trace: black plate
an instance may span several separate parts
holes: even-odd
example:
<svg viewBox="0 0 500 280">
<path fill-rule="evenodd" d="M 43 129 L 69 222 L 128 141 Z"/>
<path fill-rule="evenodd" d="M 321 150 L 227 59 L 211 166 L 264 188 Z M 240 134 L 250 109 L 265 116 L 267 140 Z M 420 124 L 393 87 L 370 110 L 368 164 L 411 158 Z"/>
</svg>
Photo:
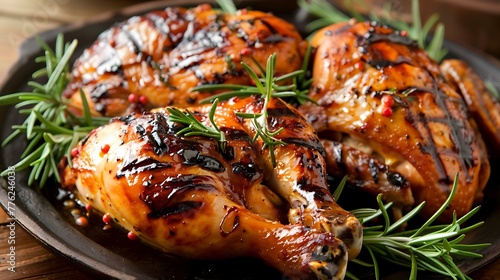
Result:
<svg viewBox="0 0 500 280">
<path fill-rule="evenodd" d="M 60 209 L 60 205 L 51 201 L 55 194 L 43 193 L 36 188 L 28 187 L 26 183 L 26 172 L 18 172 L 16 181 L 15 218 L 23 227 L 51 250 L 69 259 L 89 273 L 99 277 L 125 279 L 281 279 L 280 274 L 256 260 L 241 258 L 219 261 L 196 261 L 163 255 L 157 251 L 137 242 L 130 242 L 123 233 L 117 229 L 110 231 L 103 231 L 93 225 L 103 225 L 91 219 L 91 227 L 86 229 L 75 226 L 68 212 Z M 77 37 L 79 44 L 75 58 L 97 38 L 98 34 L 116 22 L 138 14 L 172 5 L 191 6 L 208 1 L 193 0 L 187 1 L 175 0 L 142 4 L 107 15 L 81 25 L 63 27 L 40 34 L 45 41 L 53 44 L 58 33 L 64 33 L 67 42 Z M 494 229 L 500 220 L 500 197 L 498 189 L 500 178 L 500 174 L 494 174 L 490 181 L 487 195 L 479 218 L 485 220 L 485 224 L 468 235 L 466 242 L 478 243 L 489 242 L 493 245 L 480 251 L 485 256 L 478 260 L 458 260 L 459 266 L 467 274 L 498 257 L 500 253 L 500 238 Z M 32 74 L 39 66 L 33 63 L 35 57 L 41 55 L 41 50 L 35 40 L 29 40 L 21 48 L 21 59 L 14 65 L 0 91 L 0 95 L 27 90 L 26 84 Z M 450 50 L 450 56 L 461 58 L 470 64 L 483 79 L 491 81 L 500 89 L 500 64 L 494 59 L 477 53 L 447 41 L 446 48 Z M 293 23 L 305 34 L 304 26 L 308 19 L 307 13 L 301 10 L 291 1 L 253 0 L 255 1 L 237 1 L 240 7 L 250 6 L 255 9 L 269 11 Z M 17 141 L 7 147 L 0 150 L 0 170 L 16 163 L 26 144 L 22 141 Z M 0 113 L 0 140 L 11 134 L 10 125 L 21 123 L 22 119 L 13 108 L 1 108 Z M 6 181 L 2 178 L 0 182 L 0 203 L 5 209 L 8 202 Z M 387 266 L 387 278 L 400 279 L 406 272 L 393 270 Z M 56 189 L 49 186 L 44 189 Z"/>
</svg>

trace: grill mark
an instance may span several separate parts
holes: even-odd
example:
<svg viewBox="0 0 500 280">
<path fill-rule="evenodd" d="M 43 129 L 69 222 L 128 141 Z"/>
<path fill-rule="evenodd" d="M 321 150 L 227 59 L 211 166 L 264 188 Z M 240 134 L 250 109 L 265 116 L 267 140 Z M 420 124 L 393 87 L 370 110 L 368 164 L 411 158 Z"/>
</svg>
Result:
<svg viewBox="0 0 500 280">
<path fill-rule="evenodd" d="M 415 115 L 410 109 L 407 115 L 407 119 L 413 127 L 417 128 L 420 123 L 423 128 L 425 133 L 424 137 L 426 137 L 429 141 L 428 145 L 424 145 L 418 142 L 418 145 L 421 151 L 430 155 L 435 164 L 438 175 L 438 182 L 444 183 L 448 184 L 450 180 L 446 172 L 445 171 L 443 163 L 439 156 L 438 151 L 437 153 L 437 148 L 431 136 L 431 132 L 428 124 L 423 116 L 419 114 Z"/>
<path fill-rule="evenodd" d="M 310 183 L 308 178 L 302 177 L 297 181 L 296 188 L 302 190 L 306 192 L 313 193 L 316 200 L 324 201 L 325 202 L 329 202 L 333 201 L 330 193 L 329 190 L 321 186 L 314 184 Z"/>
<path fill-rule="evenodd" d="M 220 130 L 224 133 L 227 140 L 230 141 L 246 141 L 250 142 L 251 141 L 251 137 L 244 130 L 226 127 L 220 127 Z"/>
<path fill-rule="evenodd" d="M 410 47 L 418 47 L 417 42 L 412 39 L 408 36 L 401 36 L 399 32 L 395 31 L 385 34 L 377 33 L 376 27 L 382 27 L 380 24 L 372 22 L 371 26 L 368 30 L 368 32 L 363 35 L 355 34 L 357 38 L 357 45 L 360 52 L 366 54 L 368 53 L 368 50 L 371 45 L 378 42 L 390 42 L 395 44 L 404 45 Z"/>
<path fill-rule="evenodd" d="M 279 106 L 284 104 L 279 103 L 276 105 L 280 107 L 270 108 L 268 108 L 267 111 L 268 117 L 288 117 L 299 118 L 297 114 L 288 107 L 286 106 Z"/>
<path fill-rule="evenodd" d="M 243 175 L 242 176 L 248 179 L 251 179 L 255 177 L 258 173 L 258 172 L 254 163 L 252 163 L 236 162 L 231 164 L 233 174 Z"/>
<path fill-rule="evenodd" d="M 221 172 L 225 171 L 225 167 L 220 161 L 213 157 L 202 155 L 198 150 L 192 149 L 183 149 L 182 154 L 185 160 L 182 164 L 189 165 L 198 165 L 202 168 L 215 172 Z"/>
<path fill-rule="evenodd" d="M 192 201 L 184 201 L 168 207 L 166 207 L 160 210 L 153 211 L 147 214 L 148 219 L 149 218 L 154 218 L 154 219 L 162 217 L 168 217 L 168 216 L 182 213 L 191 211 L 192 210 L 200 208 L 203 204 L 202 202 Z"/>
<path fill-rule="evenodd" d="M 148 141 L 153 147 L 153 151 L 158 155 L 163 155 L 169 151 L 169 147 L 164 143 L 164 139 L 166 138 L 168 134 L 172 134 L 173 132 L 170 125 L 168 123 L 167 118 L 161 114 L 157 113 L 153 113 L 153 118 L 150 122 L 153 127 L 149 133 L 146 133 L 146 137 Z"/>
<path fill-rule="evenodd" d="M 326 152 L 322 144 L 316 139 L 312 140 L 312 139 L 308 141 L 303 139 L 297 138 L 285 138 L 280 140 L 288 144 L 293 144 L 299 146 L 304 147 L 308 149 L 312 149 L 317 151 L 324 157 L 326 157 Z"/>
<path fill-rule="evenodd" d="M 166 217 L 171 215 L 188 211 L 198 208 L 202 206 L 202 202 L 190 201 L 178 201 L 178 199 L 182 199 L 185 192 L 192 190 L 200 191 L 213 189 L 215 188 L 213 178 L 201 175 L 180 175 L 175 177 L 159 178 L 158 177 L 157 182 L 150 182 L 149 186 L 144 187 L 143 191 L 139 195 L 140 199 L 145 202 L 151 211 L 148 215 L 148 218 L 155 218 Z"/>
<path fill-rule="evenodd" d="M 412 65 L 412 61 L 404 57 L 399 57 L 395 60 L 377 59 L 370 59 L 366 60 L 366 63 L 379 70 L 381 70 L 387 67 L 391 67 L 396 66 L 402 64 L 408 64 Z"/>
<path fill-rule="evenodd" d="M 262 41 L 265 43 L 277 43 L 286 40 L 286 37 L 282 36 L 270 23 L 265 20 L 261 18 L 260 19 L 260 20 L 268 29 L 272 34 L 272 35 L 267 37 Z"/>
<path fill-rule="evenodd" d="M 116 178 L 118 179 L 122 177 L 136 174 L 141 173 L 145 171 L 158 170 L 160 169 L 171 168 L 172 164 L 168 162 L 161 162 L 152 158 L 146 157 L 144 158 L 136 158 L 130 161 L 130 158 L 126 158 L 125 162 L 124 162 L 122 167 L 118 170 L 116 174 Z"/>
</svg>

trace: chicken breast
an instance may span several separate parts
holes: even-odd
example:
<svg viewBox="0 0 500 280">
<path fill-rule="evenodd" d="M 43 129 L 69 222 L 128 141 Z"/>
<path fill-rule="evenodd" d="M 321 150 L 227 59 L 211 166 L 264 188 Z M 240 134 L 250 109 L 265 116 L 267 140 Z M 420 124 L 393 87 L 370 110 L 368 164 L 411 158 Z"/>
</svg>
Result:
<svg viewBox="0 0 500 280">
<path fill-rule="evenodd" d="M 334 135 L 334 140 L 359 150 L 386 165 L 389 172 L 401 174 L 410 185 L 415 202 L 427 201 L 421 214 L 427 218 L 440 207 L 448 196 L 453 185 L 455 175 L 458 174 L 457 192 L 449 207 L 439 219 L 450 220 L 454 211 L 460 216 L 468 212 L 474 203 L 481 199 L 483 189 L 489 176 L 490 170 L 484 143 L 471 118 L 463 98 L 444 79 L 437 64 L 409 38 L 399 32 L 376 23 L 351 21 L 330 26 L 318 31 L 312 40 L 312 45 L 317 48 L 314 60 L 313 83 L 310 95 L 319 105 L 309 104 L 300 107 L 300 111 L 305 114 L 319 134 L 327 139 Z M 402 205 L 406 199 L 410 203 L 412 198 L 402 191 L 396 200 Z"/>
<path fill-rule="evenodd" d="M 75 113 L 81 113 L 82 104 L 80 89 L 84 92 L 93 116 L 119 116 L 169 105 L 180 107 L 192 106 L 212 94 L 190 91 L 194 86 L 220 83 L 251 85 L 251 79 L 241 66 L 241 62 L 245 62 L 252 67 L 255 72 L 260 73 L 259 64 L 264 66 L 270 54 L 277 53 L 276 74 L 283 74 L 300 69 L 303 55 L 307 46 L 293 25 L 271 14 L 258 11 L 241 10 L 234 14 L 229 14 L 213 9 L 208 5 L 201 5 L 191 9 L 172 7 L 131 18 L 110 28 L 101 34 L 95 43 L 83 52 L 74 64 L 70 81 L 64 93 Z"/>
</svg>

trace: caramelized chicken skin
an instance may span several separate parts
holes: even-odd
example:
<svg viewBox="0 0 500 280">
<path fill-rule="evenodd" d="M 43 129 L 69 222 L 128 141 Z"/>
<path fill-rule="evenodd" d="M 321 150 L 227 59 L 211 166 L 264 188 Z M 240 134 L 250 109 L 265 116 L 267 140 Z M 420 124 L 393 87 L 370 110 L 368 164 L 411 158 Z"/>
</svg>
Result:
<svg viewBox="0 0 500 280">
<path fill-rule="evenodd" d="M 218 105 L 214 118 L 217 125 L 227 135 L 227 145 L 222 149 L 216 140 L 203 137 L 180 137 L 174 133 L 184 126 L 170 121 L 168 113 L 165 109 L 113 119 L 111 123 L 95 130 L 78 146 L 79 152 L 72 160 L 72 166 L 66 165 L 62 170 L 63 186 L 70 188 L 76 187 L 81 199 L 103 213 L 108 213 L 124 227 L 166 252 L 182 255 L 192 258 L 224 258 L 244 255 L 259 257 L 289 277 L 301 279 L 315 276 L 320 279 L 340 279 L 344 277 L 348 257 L 355 257 L 361 248 L 362 231 L 359 221 L 349 213 L 338 206 L 327 189 L 324 158 L 320 155 L 325 152 L 311 127 L 297 111 L 279 99 L 272 99 L 268 106 L 268 125 L 272 132 L 278 127 L 284 128 L 276 137 L 287 144 L 275 148 L 277 167 L 273 168 L 268 151 L 260 140 L 252 142 L 255 131 L 251 121 L 236 116 L 236 112 L 261 112 L 264 101 L 259 97 L 250 97 L 245 99 L 234 98 Z M 208 116 L 210 105 L 189 108 L 204 124 L 209 124 Z M 276 194 L 289 203 L 289 222 L 283 221 L 281 205 L 285 204 Z M 101 149 L 105 144 L 109 149 Z"/>
<path fill-rule="evenodd" d="M 443 78 L 437 64 L 409 38 L 389 28 L 368 22 L 350 22 L 329 26 L 317 32 L 311 43 L 317 50 L 314 60 L 313 83 L 310 95 L 320 105 L 307 104 L 300 108 L 320 134 L 340 133 L 343 144 L 362 149 L 364 153 L 386 164 L 389 171 L 402 174 L 409 183 L 416 202 L 427 201 L 422 213 L 428 217 L 439 208 L 448 196 L 453 184 L 455 175 L 459 172 L 457 192 L 450 206 L 441 217 L 442 221 L 450 219 L 454 210 L 460 216 L 470 210 L 475 200 L 480 198 L 490 172 L 487 156 L 482 138 L 469 117 L 466 105 L 461 96 Z M 400 196 L 403 202 L 406 193 L 402 192 Z"/>
<path fill-rule="evenodd" d="M 462 95 L 470 112 L 479 126 L 479 130 L 490 148 L 488 149 L 489 155 L 496 158 L 500 157 L 500 131 L 500 101 L 496 98 L 492 96 L 482 80 L 474 71 L 474 70 L 463 61 L 455 59 L 449 59 L 442 62 L 440 68 L 446 79 L 454 88 L 458 92 Z"/>
<path fill-rule="evenodd" d="M 81 111 L 82 103 L 79 91 L 81 88 L 89 103 L 93 115 L 117 116 L 169 105 L 180 107 L 192 106 L 212 93 L 189 92 L 193 87 L 203 84 L 250 84 L 251 80 L 239 63 L 244 62 L 260 73 L 255 61 L 264 66 L 267 59 L 272 53 L 277 53 L 276 73 L 281 74 L 300 69 L 302 61 L 302 55 L 307 45 L 291 24 L 270 14 L 258 11 L 240 10 L 234 15 L 211 9 L 210 5 L 201 5 L 191 9 L 176 7 L 169 7 L 164 10 L 151 12 L 142 16 L 137 16 L 119 24 L 102 33 L 94 44 L 88 48 L 74 64 L 70 82 L 64 93 L 77 113 Z"/>
</svg>

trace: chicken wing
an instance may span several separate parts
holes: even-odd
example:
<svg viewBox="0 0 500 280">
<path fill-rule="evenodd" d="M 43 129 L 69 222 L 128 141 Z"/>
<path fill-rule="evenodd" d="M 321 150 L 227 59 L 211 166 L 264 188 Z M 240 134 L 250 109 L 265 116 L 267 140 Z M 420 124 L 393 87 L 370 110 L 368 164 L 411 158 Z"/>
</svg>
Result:
<svg viewBox="0 0 500 280">
<path fill-rule="evenodd" d="M 474 202 L 480 199 L 490 171 L 487 156 L 482 138 L 469 117 L 467 107 L 461 96 L 444 80 L 437 64 L 409 38 L 399 32 L 376 23 L 352 21 L 330 26 L 318 31 L 312 40 L 312 45 L 317 48 L 314 60 L 313 83 L 310 95 L 319 105 L 308 104 L 300 107 L 320 135 L 328 135 L 328 131 L 342 134 L 340 142 L 358 149 L 387 165 L 389 169 L 399 173 L 409 182 L 415 202 L 427 201 L 422 213 L 426 218 L 436 211 L 447 198 L 452 187 L 455 175 L 459 172 L 457 192 L 449 207 L 440 218 L 449 221 L 454 211 L 460 216 L 470 210 Z"/>
<path fill-rule="evenodd" d="M 214 139 L 201 136 L 182 137 L 176 134 L 184 125 L 172 122 L 166 109 L 116 118 L 109 124 L 93 131 L 78 147 L 79 153 L 69 163 L 62 167 L 61 176 L 63 186 L 70 189 L 76 187 L 81 200 L 101 212 L 109 214 L 124 228 L 135 233 L 147 242 L 167 252 L 194 258 L 224 258 L 244 255 L 258 257 L 282 272 L 288 277 L 300 279 L 315 276 L 320 279 L 342 279 L 345 275 L 347 260 L 356 256 L 361 248 L 362 229 L 358 220 L 337 205 L 328 190 L 322 146 L 312 128 L 294 108 L 278 99 L 273 99 L 267 104 L 269 129 L 274 132 L 279 126 L 284 129 L 275 136 L 286 144 L 275 147 L 276 167 L 270 161 L 270 149 L 265 147 L 261 139 L 253 142 L 256 130 L 251 120 L 238 117 L 235 112 L 257 113 L 262 111 L 265 101 L 260 97 L 234 98 L 218 105 L 214 118 L 216 125 L 226 136 L 227 142 L 222 146 Z M 203 124 L 210 125 L 209 114 L 211 105 L 188 108 Z M 283 216 L 282 206 L 288 204 L 288 221 Z"/>
<path fill-rule="evenodd" d="M 240 62 L 245 62 L 259 74 L 257 63 L 264 66 L 270 54 L 277 53 L 276 74 L 283 74 L 300 69 L 303 55 L 307 46 L 293 25 L 271 14 L 258 11 L 241 10 L 234 14 L 229 14 L 213 9 L 208 5 L 201 5 L 191 9 L 176 7 L 169 7 L 164 10 L 151 12 L 142 16 L 137 16 L 116 25 L 101 34 L 95 43 L 87 49 L 75 63 L 69 84 L 63 95 L 70 100 L 70 105 L 76 113 L 81 113 L 82 104 L 80 89 L 84 92 L 92 114 L 112 117 L 169 105 L 179 107 L 191 106 L 211 94 L 191 91 L 193 87 L 204 84 L 217 84 L 224 83 L 250 85 L 252 80 L 243 69 Z"/>
</svg>

